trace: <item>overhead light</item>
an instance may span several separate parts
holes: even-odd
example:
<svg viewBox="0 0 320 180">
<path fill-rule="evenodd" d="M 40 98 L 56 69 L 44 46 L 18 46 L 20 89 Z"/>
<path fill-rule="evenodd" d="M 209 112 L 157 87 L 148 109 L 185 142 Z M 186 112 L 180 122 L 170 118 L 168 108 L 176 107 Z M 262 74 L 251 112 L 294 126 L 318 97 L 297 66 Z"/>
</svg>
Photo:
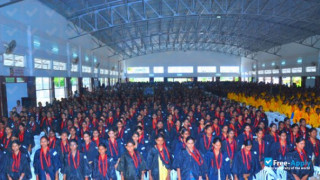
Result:
<svg viewBox="0 0 320 180">
<path fill-rule="evenodd" d="M 95 62 L 96 64 L 97 60 L 94 56 L 94 64 Z"/>
<path fill-rule="evenodd" d="M 74 53 L 72 54 L 73 58 L 76 58 L 78 56 L 76 55 L 78 54 Z"/>
<path fill-rule="evenodd" d="M 256 68 L 256 65 L 253 65 L 253 68 Z"/>
<path fill-rule="evenodd" d="M 33 43 L 34 47 L 38 47 L 36 48 L 40 47 L 41 43 L 37 40 L 34 40 Z"/>
<path fill-rule="evenodd" d="M 297 59 L 297 63 L 300 64 L 302 63 L 302 58 L 298 58 L 300 59 Z"/>
<path fill-rule="evenodd" d="M 89 57 L 87 56 L 85 56 L 85 61 L 89 61 Z"/>
<path fill-rule="evenodd" d="M 219 15 L 215 17 L 218 19 L 220 19 L 222 17 Z"/>
<path fill-rule="evenodd" d="M 271 65 L 274 66 L 275 66 L 275 62 L 272 62 Z"/>
<path fill-rule="evenodd" d="M 59 50 L 58 47 L 54 46 L 53 48 L 52 46 L 52 52 L 57 53 L 58 53 Z"/>
<path fill-rule="evenodd" d="M 283 61 L 282 60 L 281 65 L 285 65 L 286 63 L 287 62 Z"/>
<path fill-rule="evenodd" d="M 262 67 L 265 67 L 265 64 L 263 62 Z"/>
</svg>

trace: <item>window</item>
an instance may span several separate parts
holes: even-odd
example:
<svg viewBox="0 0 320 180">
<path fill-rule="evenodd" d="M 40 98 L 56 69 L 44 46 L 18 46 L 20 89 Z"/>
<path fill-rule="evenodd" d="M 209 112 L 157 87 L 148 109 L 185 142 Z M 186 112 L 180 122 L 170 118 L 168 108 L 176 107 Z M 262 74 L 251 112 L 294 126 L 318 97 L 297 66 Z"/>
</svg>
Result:
<svg viewBox="0 0 320 180">
<path fill-rule="evenodd" d="M 153 72 L 156 73 L 164 73 L 164 67 L 162 66 L 156 66 L 154 67 L 153 68 Z"/>
<path fill-rule="evenodd" d="M 66 63 L 55 61 L 53 61 L 53 69 L 55 70 L 59 70 L 63 71 L 66 70 Z"/>
<path fill-rule="evenodd" d="M 91 73 L 92 72 L 91 67 L 87 66 L 82 66 L 82 72 L 85 73 Z"/>
<path fill-rule="evenodd" d="M 279 69 L 273 69 L 272 72 L 274 74 L 279 74 Z"/>
<path fill-rule="evenodd" d="M 282 80 L 282 84 L 284 85 L 288 85 L 286 86 L 290 87 L 291 81 L 291 77 L 283 77 Z"/>
<path fill-rule="evenodd" d="M 65 88 L 66 88 L 65 78 L 61 77 L 55 77 L 54 80 L 54 87 L 55 89 L 54 94 L 55 92 L 55 97 L 57 100 L 61 100 L 61 99 L 66 97 L 66 92 Z"/>
<path fill-rule="evenodd" d="M 140 74 L 149 73 L 149 67 L 128 67 L 127 69 L 127 73 L 130 74 Z"/>
<path fill-rule="evenodd" d="M 275 84 L 279 84 L 279 77 L 273 77 L 272 79 L 272 83 Z"/>
<path fill-rule="evenodd" d="M 249 73 L 253 74 L 251 75 L 256 75 L 256 71 L 250 71 Z"/>
<path fill-rule="evenodd" d="M 98 68 L 94 68 L 94 73 L 97 74 L 98 72 Z"/>
<path fill-rule="evenodd" d="M 42 59 L 35 58 L 34 61 L 34 68 L 39 69 L 51 69 L 51 62 L 50 60 Z"/>
<path fill-rule="evenodd" d="M 13 77 L 6 77 L 5 79 L 6 83 L 15 83 L 15 78 Z"/>
<path fill-rule="evenodd" d="M 273 72 L 270 70 L 265 70 L 264 73 L 267 74 L 271 74 Z"/>
<path fill-rule="evenodd" d="M 264 70 L 260 70 L 259 69 L 258 74 L 264 74 Z"/>
<path fill-rule="evenodd" d="M 193 67 L 191 66 L 169 66 L 168 69 L 168 73 L 193 73 Z"/>
<path fill-rule="evenodd" d="M 164 77 L 155 77 L 154 80 L 154 82 L 164 82 Z"/>
<path fill-rule="evenodd" d="M 149 82 L 149 78 L 129 78 L 129 82 Z"/>
<path fill-rule="evenodd" d="M 70 79 L 72 88 L 72 93 L 73 93 L 77 90 L 79 89 L 78 84 L 78 78 L 74 77 L 73 77 Z"/>
<path fill-rule="evenodd" d="M 17 83 L 21 83 L 25 82 L 25 79 L 20 77 L 17 77 L 16 80 Z"/>
<path fill-rule="evenodd" d="M 72 64 L 71 67 L 71 72 L 78 72 L 78 66 L 80 66 L 76 64 Z"/>
<path fill-rule="evenodd" d="M 284 74 L 291 73 L 291 69 L 289 68 L 285 68 L 283 69 L 282 70 L 283 75 Z"/>
<path fill-rule="evenodd" d="M 197 80 L 199 82 L 212 82 L 212 77 L 198 77 Z"/>
<path fill-rule="evenodd" d="M 186 82 L 191 82 L 194 80 L 191 78 L 168 78 L 168 81 L 171 82 L 177 82 L 181 83 Z"/>
<path fill-rule="evenodd" d="M 292 73 L 302 73 L 302 67 L 298 67 L 296 68 L 292 68 Z"/>
<path fill-rule="evenodd" d="M 220 73 L 239 73 L 239 66 L 221 66 L 220 69 Z"/>
<path fill-rule="evenodd" d="M 302 83 L 302 78 L 300 77 L 292 77 L 292 83 L 296 85 L 297 87 L 301 87 Z"/>
<path fill-rule="evenodd" d="M 100 74 L 105 74 L 106 76 L 109 72 L 108 69 L 100 69 Z"/>
<path fill-rule="evenodd" d="M 233 81 L 233 77 L 220 77 L 220 81 L 222 82 L 227 81 Z"/>
<path fill-rule="evenodd" d="M 272 79 L 270 78 L 272 77 L 265 77 L 265 83 L 267 84 L 271 84 Z"/>
<path fill-rule="evenodd" d="M 258 79 L 258 83 L 263 82 L 264 82 L 264 77 L 259 77 Z"/>
<path fill-rule="evenodd" d="M 50 103 L 51 101 L 51 79 L 48 77 L 36 77 L 36 92 L 37 102 L 41 102 L 44 106 L 46 103 L 46 102 Z"/>
<path fill-rule="evenodd" d="M 24 60 L 25 62 L 25 57 L 23 56 L 12 54 L 3 54 L 3 58 L 4 60 L 3 62 L 5 66 L 12 66 L 19 67 L 23 67 L 25 66 L 24 62 L 25 64 Z"/>
<path fill-rule="evenodd" d="M 91 83 L 91 78 L 84 78 L 82 79 L 83 83 L 83 87 L 85 88 L 89 88 L 88 89 L 90 92 L 92 90 Z"/>
<path fill-rule="evenodd" d="M 316 68 L 318 67 L 314 66 L 310 66 L 306 67 L 306 72 L 316 72 L 317 71 Z"/>
<path fill-rule="evenodd" d="M 197 68 L 197 72 L 200 73 L 216 73 L 216 66 L 198 66 Z"/>
</svg>

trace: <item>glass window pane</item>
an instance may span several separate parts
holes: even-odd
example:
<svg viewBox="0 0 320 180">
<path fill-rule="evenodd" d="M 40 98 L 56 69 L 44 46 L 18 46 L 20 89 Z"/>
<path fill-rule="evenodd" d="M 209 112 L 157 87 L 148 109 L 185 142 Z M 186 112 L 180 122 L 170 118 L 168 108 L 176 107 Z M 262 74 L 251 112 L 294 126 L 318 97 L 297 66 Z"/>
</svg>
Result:
<svg viewBox="0 0 320 180">
<path fill-rule="evenodd" d="M 216 71 L 216 66 L 198 66 L 197 68 L 197 72 L 200 73 L 215 73 Z"/>
<path fill-rule="evenodd" d="M 7 77 L 5 78 L 6 82 L 7 83 L 15 83 L 15 78 L 13 77 Z"/>
<path fill-rule="evenodd" d="M 169 66 L 168 69 L 168 73 L 193 73 L 193 67 L 191 66 Z"/>
<path fill-rule="evenodd" d="M 127 73 L 130 74 L 138 74 L 149 73 L 149 67 L 128 67 L 127 69 Z"/>
<path fill-rule="evenodd" d="M 239 66 L 220 66 L 220 73 L 239 73 Z"/>
<path fill-rule="evenodd" d="M 164 67 L 162 66 L 156 66 L 154 67 L 153 68 L 153 72 L 156 73 L 164 73 Z"/>
</svg>

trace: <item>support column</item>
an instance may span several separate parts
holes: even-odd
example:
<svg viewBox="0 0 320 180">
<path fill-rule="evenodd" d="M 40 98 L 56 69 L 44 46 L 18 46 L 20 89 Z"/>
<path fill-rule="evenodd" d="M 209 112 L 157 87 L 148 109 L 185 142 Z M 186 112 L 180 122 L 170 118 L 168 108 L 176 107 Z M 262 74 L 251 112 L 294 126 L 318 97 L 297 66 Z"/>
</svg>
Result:
<svg viewBox="0 0 320 180">
<path fill-rule="evenodd" d="M 55 98 L 55 88 L 54 81 L 54 77 L 51 77 L 51 89 L 52 87 L 51 91 L 52 93 L 51 98 L 52 96 L 52 100 L 51 103 Z"/>
<path fill-rule="evenodd" d="M 30 100 L 30 105 L 34 107 L 37 106 L 37 102 L 36 98 L 37 100 L 36 94 L 36 90 L 35 77 L 26 77 L 25 80 L 26 78 L 28 93 L 28 97 Z"/>
<path fill-rule="evenodd" d="M 66 77 L 66 84 L 67 96 L 68 98 L 71 97 L 73 92 L 72 93 L 72 89 L 71 78 L 70 77 Z"/>
<path fill-rule="evenodd" d="M 154 77 L 151 77 L 150 76 L 149 81 L 153 83 L 154 81 Z"/>
<path fill-rule="evenodd" d="M 6 95 L 5 82 L 5 78 L 4 76 L 0 76 L 0 101 L 1 99 L 0 104 L 0 112 L 1 116 L 7 116 L 7 102 Z"/>
<path fill-rule="evenodd" d="M 197 77 L 193 77 L 193 81 L 196 82 L 198 82 L 198 78 Z"/>
<path fill-rule="evenodd" d="M 216 82 L 220 82 L 220 77 L 216 77 Z"/>
<path fill-rule="evenodd" d="M 34 68 L 33 51 L 33 40 L 31 26 L 28 26 L 27 29 L 27 35 L 28 51 L 27 49 L 28 53 L 28 54 L 26 58 L 27 62 L 27 69 L 28 73 L 24 75 L 30 76 L 34 76 Z"/>
<path fill-rule="evenodd" d="M 83 84 L 82 77 L 79 77 L 78 80 L 78 86 L 80 97 L 83 93 Z"/>
<path fill-rule="evenodd" d="M 279 79 L 279 84 L 282 85 L 283 84 L 282 81 L 282 76 L 280 76 Z"/>
<path fill-rule="evenodd" d="M 307 77 L 306 76 L 302 76 L 301 79 L 301 87 L 304 88 L 306 87 L 306 81 Z"/>
</svg>

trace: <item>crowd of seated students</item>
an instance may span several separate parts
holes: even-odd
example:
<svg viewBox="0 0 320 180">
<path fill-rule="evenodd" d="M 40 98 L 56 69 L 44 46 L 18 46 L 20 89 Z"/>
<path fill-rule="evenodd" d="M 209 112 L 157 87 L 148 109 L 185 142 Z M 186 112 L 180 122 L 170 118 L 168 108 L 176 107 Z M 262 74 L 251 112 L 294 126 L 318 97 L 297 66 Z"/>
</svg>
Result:
<svg viewBox="0 0 320 180">
<path fill-rule="evenodd" d="M 205 179 L 214 180 L 231 179 L 251 179 L 265 166 L 264 157 L 271 157 L 275 160 L 282 161 L 295 160 L 311 163 L 307 170 L 288 170 L 288 178 L 295 179 L 305 179 L 313 175 L 313 166 L 319 166 L 320 160 L 319 152 L 320 142 L 316 137 L 318 132 L 315 128 L 310 129 L 306 128 L 306 119 L 300 118 L 298 124 L 290 125 L 290 118 L 286 119 L 278 125 L 269 123 L 258 96 L 253 106 L 246 106 L 245 100 L 259 94 L 265 88 L 258 88 L 254 91 L 256 85 L 236 83 L 135 83 L 117 84 L 115 87 L 98 88 L 91 92 L 85 92 L 78 97 L 65 99 L 53 102 L 44 106 L 40 103 L 38 107 L 23 108 L 19 114 L 14 108 L 9 117 L 4 117 L 0 123 L 0 179 L 30 179 L 32 175 L 30 165 L 31 161 L 37 179 L 57 179 L 63 175 L 63 179 L 80 179 L 113 180 L 122 178 L 127 180 L 144 179 L 163 180 L 174 179 L 172 171 L 176 172 L 177 179 L 182 180 Z M 241 93 L 245 95 L 236 101 L 226 99 L 215 95 L 222 92 L 229 92 L 230 99 L 236 99 L 236 95 Z M 34 137 L 42 132 L 47 135 L 41 137 L 40 142 L 34 142 Z M 153 88 L 154 95 L 144 95 L 145 88 Z M 294 98 L 293 102 L 308 103 L 302 100 L 305 96 L 301 95 L 299 100 Z M 34 143 L 40 143 L 41 148 L 33 152 Z M 289 88 L 283 91 L 298 92 Z M 272 96 L 265 92 L 264 98 Z M 30 154 L 34 154 L 33 160 L 30 159 Z"/>
</svg>

